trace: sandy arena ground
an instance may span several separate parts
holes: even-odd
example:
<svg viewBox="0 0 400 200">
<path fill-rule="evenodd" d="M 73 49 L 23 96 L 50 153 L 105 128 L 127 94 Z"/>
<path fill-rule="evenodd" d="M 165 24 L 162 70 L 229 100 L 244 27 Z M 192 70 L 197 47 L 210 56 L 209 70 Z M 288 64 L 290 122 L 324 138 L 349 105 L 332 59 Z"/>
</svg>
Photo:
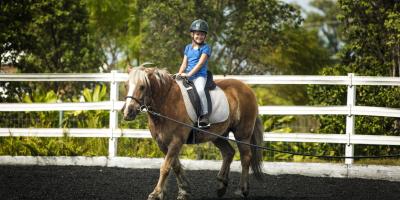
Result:
<svg viewBox="0 0 400 200">
<path fill-rule="evenodd" d="M 11 199 L 38 199 L 42 200 L 51 199 L 57 200 L 68 199 L 72 200 L 85 199 L 102 199 L 106 200 L 119 199 L 147 199 L 147 195 L 153 190 L 159 175 L 159 169 L 135 169 L 100 167 L 62 166 L 0 166 L 0 199 L 6 200 Z M 364 200 L 373 199 L 391 199 L 396 200 L 400 199 L 400 182 L 395 182 L 375 180 L 334 178 L 319 178 L 296 175 L 282 175 L 276 176 L 266 175 L 264 182 L 259 183 L 252 177 L 250 181 L 250 196 L 246 199 L 255 200 L 264 200 L 327 199 L 331 200 L 356 199 Z M 218 198 L 215 191 L 217 171 L 186 171 L 192 190 L 192 199 L 206 200 L 215 199 L 241 199 L 234 195 L 239 181 L 239 173 L 231 172 L 229 189 L 223 198 Z M 177 188 L 174 176 L 172 172 L 168 181 L 168 199 L 175 199 L 177 194 Z"/>
</svg>

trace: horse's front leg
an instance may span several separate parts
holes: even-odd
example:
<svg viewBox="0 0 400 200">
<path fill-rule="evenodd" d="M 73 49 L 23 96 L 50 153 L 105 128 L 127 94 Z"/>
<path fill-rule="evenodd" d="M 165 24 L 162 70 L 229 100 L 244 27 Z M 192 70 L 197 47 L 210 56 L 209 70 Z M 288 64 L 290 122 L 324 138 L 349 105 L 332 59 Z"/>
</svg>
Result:
<svg viewBox="0 0 400 200">
<path fill-rule="evenodd" d="M 158 182 L 155 188 L 152 193 L 148 196 L 148 200 L 162 200 L 166 198 L 166 190 L 165 192 L 166 181 L 173 163 L 178 158 L 180 150 L 182 146 L 182 142 L 171 142 L 171 144 L 167 146 L 169 147 L 167 148 L 159 148 L 163 151 L 167 151 L 166 154 L 165 158 L 160 168 L 160 174 Z"/>
</svg>

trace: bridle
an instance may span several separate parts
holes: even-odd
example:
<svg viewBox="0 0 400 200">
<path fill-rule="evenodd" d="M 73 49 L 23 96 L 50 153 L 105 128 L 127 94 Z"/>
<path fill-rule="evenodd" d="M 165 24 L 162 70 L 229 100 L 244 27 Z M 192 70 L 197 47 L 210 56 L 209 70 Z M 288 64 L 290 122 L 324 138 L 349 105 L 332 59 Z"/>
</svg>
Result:
<svg viewBox="0 0 400 200">
<path fill-rule="evenodd" d="M 133 96 L 129 95 L 125 96 L 125 100 L 129 98 L 130 98 L 135 101 L 135 102 L 139 104 L 139 108 L 137 110 L 144 112 L 142 111 L 148 111 L 150 108 L 151 107 L 150 104 L 149 105 L 147 101 L 146 103 L 146 97 L 149 98 L 150 98 L 152 93 L 151 92 L 150 90 L 146 90 L 146 94 L 144 95 L 139 99 Z M 148 88 L 148 85 L 147 86 Z"/>
<path fill-rule="evenodd" d="M 145 100 L 146 96 L 151 96 L 151 91 L 147 90 L 146 89 L 146 93 L 145 95 L 141 95 L 143 96 L 139 99 L 133 96 L 134 95 L 129 95 L 125 96 L 125 100 L 129 98 L 130 98 L 140 105 L 141 106 L 146 105 L 146 104 Z M 148 87 L 150 87 L 147 84 L 145 85 Z"/>
<path fill-rule="evenodd" d="M 141 99 L 140 100 L 135 97 L 131 96 L 129 96 L 129 95 L 125 97 L 125 100 L 129 98 L 133 99 L 135 101 L 140 105 L 144 105 L 144 101 L 145 100 Z"/>
<path fill-rule="evenodd" d="M 132 99 L 139 104 L 139 108 L 137 110 L 142 112 L 146 112 L 150 110 L 151 106 L 147 105 L 144 101 L 144 98 L 140 99 L 135 98 L 137 97 L 130 96 L 126 96 L 125 99 L 130 98 Z"/>
</svg>

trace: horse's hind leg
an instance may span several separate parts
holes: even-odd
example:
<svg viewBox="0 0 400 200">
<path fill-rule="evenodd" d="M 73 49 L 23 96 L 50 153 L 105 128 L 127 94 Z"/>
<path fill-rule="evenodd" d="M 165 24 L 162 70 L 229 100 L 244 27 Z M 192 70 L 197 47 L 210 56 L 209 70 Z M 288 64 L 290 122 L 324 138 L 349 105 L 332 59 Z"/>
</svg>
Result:
<svg viewBox="0 0 400 200">
<path fill-rule="evenodd" d="M 215 145 L 221 152 L 223 159 L 223 163 L 219 172 L 217 176 L 218 183 L 217 196 L 222 197 L 225 193 L 226 192 L 229 180 L 230 165 L 231 165 L 235 151 L 228 141 L 219 138 L 212 142 L 215 144 Z"/>
<path fill-rule="evenodd" d="M 179 192 L 178 190 L 178 195 L 177 199 L 180 200 L 184 200 L 189 199 L 190 195 L 191 195 L 189 182 L 188 181 L 186 178 L 184 171 L 180 162 L 179 158 L 177 157 L 174 162 L 172 166 L 173 169 L 175 173 L 177 181 Z"/>
<path fill-rule="evenodd" d="M 252 155 L 250 146 L 238 143 L 238 146 L 240 153 L 241 160 L 242 172 L 240 180 L 240 190 L 236 191 L 235 193 L 241 196 L 245 196 L 244 197 L 248 196 L 249 192 L 249 169 Z M 248 139 L 239 140 L 246 143 L 250 143 L 250 138 Z"/>
</svg>

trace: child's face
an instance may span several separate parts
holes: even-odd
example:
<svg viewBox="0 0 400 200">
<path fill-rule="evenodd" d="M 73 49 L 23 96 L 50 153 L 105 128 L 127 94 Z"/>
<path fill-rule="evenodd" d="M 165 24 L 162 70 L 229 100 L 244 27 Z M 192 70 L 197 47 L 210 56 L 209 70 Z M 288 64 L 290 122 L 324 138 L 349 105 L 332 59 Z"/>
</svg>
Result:
<svg viewBox="0 0 400 200">
<path fill-rule="evenodd" d="M 198 44 L 200 44 L 204 42 L 206 37 L 206 33 L 198 31 L 195 31 L 191 33 L 192 35 L 193 40 Z"/>
</svg>

